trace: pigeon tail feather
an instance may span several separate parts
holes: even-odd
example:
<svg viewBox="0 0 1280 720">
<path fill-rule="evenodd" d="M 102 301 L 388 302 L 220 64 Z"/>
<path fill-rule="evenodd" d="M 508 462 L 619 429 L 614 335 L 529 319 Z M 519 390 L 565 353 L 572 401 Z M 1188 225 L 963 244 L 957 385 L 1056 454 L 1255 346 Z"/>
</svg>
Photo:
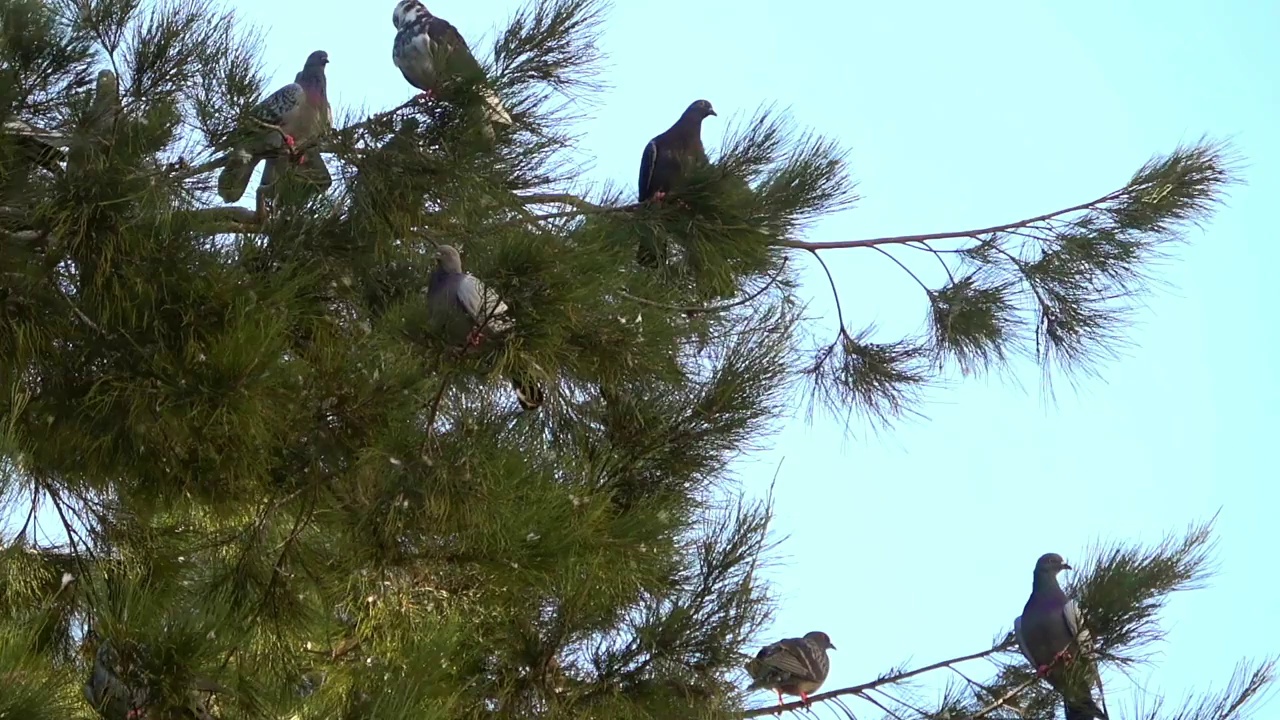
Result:
<svg viewBox="0 0 1280 720">
<path fill-rule="evenodd" d="M 509 126 L 513 125 L 513 119 L 495 92 L 492 89 L 486 88 L 481 91 L 482 97 L 486 105 L 486 114 L 487 118 L 491 123 Z"/>
<path fill-rule="evenodd" d="M 528 411 L 535 410 L 541 406 L 545 398 L 542 388 L 536 383 L 524 381 L 517 375 L 512 375 L 511 382 L 516 394 L 517 399 L 523 410 Z"/>
<path fill-rule="evenodd" d="M 242 197 L 249 184 L 257 163 L 242 158 L 243 153 L 233 152 L 218 177 L 218 194 L 226 203 L 235 203 Z"/>
<path fill-rule="evenodd" d="M 1064 701 L 1065 720 L 1108 720 L 1108 716 L 1099 708 L 1092 698 L 1075 701 Z"/>
</svg>

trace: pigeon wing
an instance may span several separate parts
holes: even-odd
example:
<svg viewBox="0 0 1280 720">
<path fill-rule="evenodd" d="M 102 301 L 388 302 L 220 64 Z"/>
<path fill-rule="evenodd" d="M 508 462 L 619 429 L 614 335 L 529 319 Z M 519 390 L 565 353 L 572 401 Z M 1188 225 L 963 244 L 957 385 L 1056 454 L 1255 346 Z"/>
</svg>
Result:
<svg viewBox="0 0 1280 720">
<path fill-rule="evenodd" d="M 657 140 L 653 139 L 645 146 L 640 165 L 638 185 L 639 193 L 638 197 L 640 202 L 643 202 L 651 197 L 655 192 L 653 175 L 658 155 Z"/>
<path fill-rule="evenodd" d="M 476 78 L 483 77 L 483 71 L 465 40 L 455 26 L 442 18 L 432 16 L 427 20 L 426 31 L 431 47 L 443 57 L 449 74 Z"/>
<path fill-rule="evenodd" d="M 285 124 L 305 103 L 305 89 L 295 81 L 279 89 L 253 107 L 250 111 L 250 116 L 255 120 L 277 126 Z"/>
<path fill-rule="evenodd" d="M 767 666 L 783 673 L 787 676 L 798 680 L 817 681 L 819 677 L 819 669 L 812 666 L 802 640 L 796 639 L 787 639 L 774 644 L 765 650 L 772 650 L 760 659 Z"/>
<path fill-rule="evenodd" d="M 1021 652 L 1028 661 L 1034 666 L 1038 665 L 1025 639 L 1022 628 L 1022 617 L 1019 616 L 1014 619 L 1014 634 Z"/>
<path fill-rule="evenodd" d="M 487 326 L 497 332 L 505 331 L 512 325 L 507 315 L 508 307 L 491 288 L 486 287 L 478 278 L 466 273 L 459 282 L 457 296 L 458 302 L 477 326 Z"/>
</svg>

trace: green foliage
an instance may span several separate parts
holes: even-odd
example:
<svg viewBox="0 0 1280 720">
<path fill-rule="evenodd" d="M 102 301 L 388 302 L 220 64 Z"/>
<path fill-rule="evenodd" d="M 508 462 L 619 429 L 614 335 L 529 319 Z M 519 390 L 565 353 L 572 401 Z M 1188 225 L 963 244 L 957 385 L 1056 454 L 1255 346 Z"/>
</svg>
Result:
<svg viewBox="0 0 1280 720">
<path fill-rule="evenodd" d="M 742 712 L 738 669 L 773 607 L 758 569 L 769 561 L 771 505 L 737 498 L 727 467 L 766 440 L 802 385 L 830 408 L 890 419 L 912 410 L 947 362 L 973 373 L 1004 362 L 1033 338 L 1040 358 L 1077 368 L 1107 349 L 1127 317 L 1111 303 L 1142 290 L 1143 270 L 1186 224 L 1205 218 L 1232 176 L 1223 147 L 1203 143 L 1151 162 L 1120 191 L 1065 212 L 972 233 L 853 242 L 848 247 L 912 247 L 946 266 L 947 284 L 928 291 L 932 317 L 926 337 L 882 340 L 848 328 L 841 308 L 836 340 L 813 340 L 798 286 L 797 251 L 827 252 L 800 237 L 809 224 L 856 201 L 842 148 L 765 108 L 731 131 L 712 164 L 694 171 L 663 205 L 631 205 L 609 189 L 582 198 L 569 112 L 596 83 L 603 5 L 595 0 L 553 0 L 522 9 L 495 42 L 488 79 L 516 118 L 512 128 L 488 135 L 475 126 L 476 78 L 452 88 L 448 102 L 415 103 L 347 122 L 305 153 L 334 177 L 321 194 L 295 169 L 272 185 L 270 214 L 213 206 L 211 178 L 240 117 L 265 95 L 256 38 L 201 0 L 57 2 L 0 0 L 0 391 L 0 496 L 15 519 L 50 509 L 62 522 L 66 547 L 42 547 L 29 520 L 0 551 L 0 716 L 92 717 L 79 688 L 101 657 L 162 716 L 189 713 L 197 702 L 218 716 L 259 718 L 728 717 Z M 1149 636 L 1161 597 L 1199 575 L 1198 540 L 1149 556 L 1115 553 L 1089 575 L 1084 604 L 1115 663 Z M 440 244 L 459 247 L 466 267 L 506 302 L 513 327 L 468 350 L 432 337 L 424 289 Z M 537 412 L 520 412 L 509 386 L 511 376 L 540 382 L 549 398 Z M 112 112 L 92 80 L 105 68 L 118 78 L 120 106 Z M 657 270 L 633 262 L 640 242 L 666 249 Z M 968 713 L 975 698 L 950 691 L 945 702 Z M 969 243 L 948 251 L 928 244 L 953 237 Z"/>
</svg>

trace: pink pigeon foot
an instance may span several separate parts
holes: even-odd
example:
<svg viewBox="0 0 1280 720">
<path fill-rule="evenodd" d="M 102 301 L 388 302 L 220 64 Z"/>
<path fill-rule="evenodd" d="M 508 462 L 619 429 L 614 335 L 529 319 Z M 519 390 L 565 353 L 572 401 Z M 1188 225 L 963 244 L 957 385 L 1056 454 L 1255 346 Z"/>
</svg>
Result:
<svg viewBox="0 0 1280 720">
<path fill-rule="evenodd" d="M 283 140 L 285 144 L 290 150 L 294 149 L 296 142 L 294 138 L 286 132 L 283 136 Z"/>
<path fill-rule="evenodd" d="M 807 707 L 811 705 L 808 695 L 803 691 L 801 691 L 800 694 L 803 703 Z"/>
<path fill-rule="evenodd" d="M 473 347 L 478 346 L 481 342 L 482 337 L 480 329 L 476 328 L 470 332 L 467 339 L 467 347 Z"/>
<path fill-rule="evenodd" d="M 430 90 L 426 90 L 419 94 L 417 97 L 418 100 L 430 101 L 434 99 L 434 92 Z"/>
<path fill-rule="evenodd" d="M 659 203 L 662 201 L 666 194 L 664 191 L 658 191 L 653 194 L 652 199 L 653 203 Z"/>
<path fill-rule="evenodd" d="M 1044 678 L 1049 673 L 1050 667 L 1047 665 L 1040 665 L 1037 669 L 1037 676 Z"/>
<path fill-rule="evenodd" d="M 778 702 L 779 706 L 783 706 L 785 704 L 783 700 L 782 694 L 780 690 L 776 690 L 776 691 L 778 698 Z"/>
</svg>

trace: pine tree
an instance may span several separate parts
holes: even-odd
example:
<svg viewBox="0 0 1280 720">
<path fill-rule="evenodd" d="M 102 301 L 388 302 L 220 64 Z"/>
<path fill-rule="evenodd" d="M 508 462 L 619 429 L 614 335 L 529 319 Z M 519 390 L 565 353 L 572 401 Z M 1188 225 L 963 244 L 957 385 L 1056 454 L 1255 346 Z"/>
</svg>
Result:
<svg viewBox="0 0 1280 720">
<path fill-rule="evenodd" d="M 0 463 L 0 487 L 12 525 L 0 554 L 0 718 L 639 718 L 752 716 L 741 665 L 758 647 L 774 601 L 755 571 L 770 559 L 770 502 L 741 498 L 724 472 L 802 394 L 830 412 L 888 423 L 919 407 L 923 390 L 950 368 L 981 374 L 1025 353 L 1053 371 L 1088 372 L 1123 340 L 1133 303 L 1148 289 L 1150 264 L 1213 211 L 1237 174 L 1229 147 L 1205 140 L 1151 160 L 1114 193 L 1036 218 L 973 231 L 828 243 L 801 239 L 809 221 L 846 208 L 857 198 L 839 144 L 765 109 L 737 127 L 666 203 L 637 205 L 611 186 L 590 186 L 575 168 L 569 95 L 596 91 L 598 0 L 546 0 L 520 11 L 496 40 L 484 77 L 370 117 L 345 119 L 316 142 L 266 150 L 275 170 L 251 208 L 222 206 L 212 191 L 231 136 L 267 88 L 256 71 L 258 41 L 202 0 L 0 0 Z M 1165 597 L 1206 579 L 1211 538 L 1207 524 L 1157 547 L 1100 547 L 1076 588 L 1104 664 L 1123 667 L 1161 635 L 1156 615 Z M 1016 654 L 1005 628 L 989 650 L 814 697 L 826 709 L 876 686 L 896 718 L 1051 717 L 1057 703 Z M 924 264 L 945 269 L 946 283 L 927 286 L 929 333 L 901 340 L 854 328 L 842 310 L 834 334 L 806 315 L 793 257 L 847 248 L 889 254 L 915 279 Z M 460 349 L 434 332 L 424 293 L 440 245 L 461 248 L 464 266 L 506 302 L 513 328 Z M 1243 666 L 1226 692 L 1156 717 L 1240 718 L 1271 679 L 1272 663 Z M 898 686 L 908 678 L 984 657 L 1000 667 L 993 679 L 916 698 Z M 497 89 L 515 122 L 495 133 L 476 128 L 481 81 Z M 512 376 L 544 388 L 543 406 L 526 412 L 510 390 Z M 634 262 L 641 245 L 666 244 L 666 265 L 650 269 Z M 35 531 L 40 511 L 57 517 L 63 537 L 55 544 Z"/>
</svg>

